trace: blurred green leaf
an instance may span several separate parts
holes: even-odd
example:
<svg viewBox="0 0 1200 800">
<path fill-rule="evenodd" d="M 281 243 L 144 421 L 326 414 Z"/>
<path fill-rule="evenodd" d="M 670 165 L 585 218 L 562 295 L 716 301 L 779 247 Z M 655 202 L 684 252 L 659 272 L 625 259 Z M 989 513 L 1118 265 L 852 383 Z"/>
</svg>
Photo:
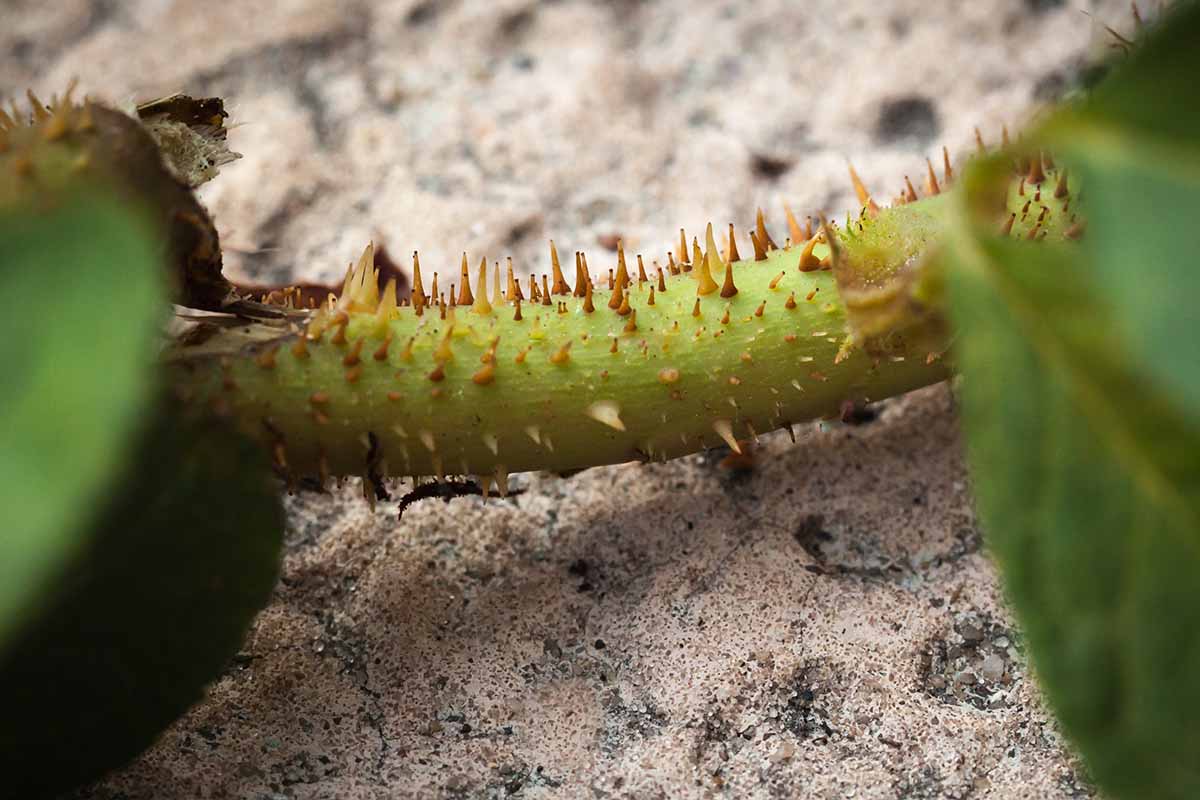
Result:
<svg viewBox="0 0 1200 800">
<path fill-rule="evenodd" d="M 5 689 L 0 724 L 0 771 L 4 796 L 41 796 L 69 788 L 135 756 L 192 703 L 236 651 L 253 614 L 264 605 L 277 577 L 283 514 L 263 454 L 215 422 L 193 422 L 156 402 L 158 330 L 166 307 L 160 237 L 110 195 L 66 196 L 52 209 L 5 210 L 0 216 L 0 290 L 8 304 L 0 320 L 0 358 L 6 372 L 0 388 L 0 496 L 6 518 L 0 533 L 0 685 Z"/>
<path fill-rule="evenodd" d="M 1049 699 L 1099 781 L 1118 797 L 1200 798 L 1200 599 L 1200 359 L 1195 355 L 1199 293 L 1196 214 L 1200 207 L 1200 131 L 1191 126 L 1200 116 L 1200 50 L 1182 45 L 1200 41 L 1200 13 L 1190 5 L 1084 105 L 1050 121 L 1040 142 L 1056 142 L 1055 158 L 1082 172 L 1088 230 L 1080 247 L 1019 242 L 997 237 L 987 201 L 995 196 L 996 162 L 980 164 L 966 176 L 965 197 L 951 234 L 950 285 L 964 381 L 964 419 L 979 511 Z"/>
<path fill-rule="evenodd" d="M 1129 797 L 1188 798 L 1200 796 L 1200 694 L 1200 601 L 1200 434 L 1139 371 L 1106 324 L 1109 312 L 1088 289 L 1088 267 L 1080 258 L 1013 243 L 979 240 L 957 251 L 958 268 L 952 272 L 951 297 L 960 324 L 965 424 L 977 502 L 991 549 L 1000 561 L 1009 595 L 1020 616 L 1039 675 L 1063 724 L 1082 750 L 1095 776 L 1108 788 Z"/>
<path fill-rule="evenodd" d="M 1038 136 L 1082 178 L 1088 228 L 1083 241 L 1097 298 L 1119 310 L 1108 322 L 1147 375 L 1182 397 L 1181 411 L 1200 424 L 1200 370 L 1195 349 L 1200 323 L 1200 127 L 1200 3 L 1179 3 L 1173 14 L 1155 27 L 1144 45 L 1118 61 L 1109 75 L 1080 106 L 1067 109 L 1050 120 Z"/>
<path fill-rule="evenodd" d="M 8 211 L 0 216 L 0 292 L 6 307 L 0 318 L 0 444 L 0 506 L 6 515 L 0 533 L 0 650 L 22 617 L 36 610 L 37 598 L 86 534 L 85 526 L 126 457 L 124 444 L 146 406 L 157 338 L 156 328 L 166 301 L 152 235 L 136 218 L 110 202 L 78 197 L 51 211 Z"/>
<path fill-rule="evenodd" d="M 201 697 L 203 689 L 236 652 L 252 617 L 268 600 L 277 576 L 283 529 L 282 509 L 263 452 L 215 422 L 189 423 L 174 408 L 141 437 L 130 469 L 120 476 L 115 497 L 100 506 L 93 537 L 72 562 L 42 614 L 30 620 L 0 661 L 0 685 L 5 686 L 5 707 L 0 719 L 0 768 L 7 796 L 24 797 L 61 791 L 126 761 L 151 744 L 156 735 Z"/>
</svg>

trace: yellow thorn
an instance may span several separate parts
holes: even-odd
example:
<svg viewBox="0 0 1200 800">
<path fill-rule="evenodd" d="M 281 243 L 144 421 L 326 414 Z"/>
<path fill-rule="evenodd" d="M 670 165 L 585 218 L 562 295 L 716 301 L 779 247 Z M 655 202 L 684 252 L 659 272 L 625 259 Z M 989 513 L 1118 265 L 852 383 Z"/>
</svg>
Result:
<svg viewBox="0 0 1200 800">
<path fill-rule="evenodd" d="M 567 340 L 556 352 L 550 356 L 550 362 L 556 365 L 563 366 L 569 362 L 569 351 L 574 341 Z"/>
<path fill-rule="evenodd" d="M 453 352 L 451 346 L 451 340 L 455 326 L 452 324 L 447 326 L 445 334 L 439 344 L 435 349 L 433 356 L 435 361 L 442 363 L 449 361 L 453 359 Z"/>
<path fill-rule="evenodd" d="M 347 367 L 352 367 L 360 363 L 361 352 L 365 341 L 365 337 L 358 337 L 349 350 L 343 358 L 343 365 Z"/>
<path fill-rule="evenodd" d="M 381 322 L 385 322 L 399 317 L 399 310 L 397 296 L 397 283 L 395 278 L 390 278 L 386 286 L 376 312 L 377 319 Z"/>
<path fill-rule="evenodd" d="M 474 302 L 474 298 L 471 292 L 469 268 L 466 251 L 464 252 L 462 258 L 460 270 L 460 290 L 456 301 L 458 305 L 470 305 Z M 481 269 L 485 269 L 486 265 L 486 256 L 481 263 Z M 451 296 L 453 300 L 453 292 Z"/>
<path fill-rule="evenodd" d="M 765 246 L 758 236 L 755 230 L 751 230 L 749 234 L 755 253 L 755 261 L 762 261 L 767 259 L 767 252 Z"/>
<path fill-rule="evenodd" d="M 1059 173 L 1058 180 L 1053 195 L 1055 199 L 1062 199 L 1068 196 L 1069 192 L 1068 181 L 1068 171 L 1064 167 Z"/>
<path fill-rule="evenodd" d="M 473 374 L 472 381 L 477 385 L 483 386 L 491 384 L 495 378 L 495 365 L 491 363 L 486 363 L 478 371 Z"/>
<path fill-rule="evenodd" d="M 715 292 L 720 288 L 711 275 L 712 270 L 720 270 L 722 263 L 715 242 L 711 223 L 709 223 L 706 230 L 706 244 L 707 252 L 698 259 L 698 283 L 697 294 L 703 296 Z"/>
<path fill-rule="evenodd" d="M 725 266 L 725 273 L 723 285 L 720 292 L 720 296 L 727 299 L 736 295 L 739 292 L 734 283 L 733 274 L 733 261 L 728 261 Z"/>
<path fill-rule="evenodd" d="M 610 309 L 619 310 L 623 303 L 627 305 L 624 292 L 623 283 L 614 281 L 608 306 Z"/>
<path fill-rule="evenodd" d="M 52 142 L 61 139 L 69 130 L 69 117 L 67 112 L 64 110 L 56 113 L 49 119 L 42 131 L 43 137 L 48 141 Z"/>
<path fill-rule="evenodd" d="M 778 249 L 778 247 L 772 239 L 766 229 L 763 211 L 759 207 L 756 214 L 756 229 L 758 237 L 765 250 L 769 250 Z"/>
<path fill-rule="evenodd" d="M 383 341 L 375 351 L 373 355 L 374 360 L 382 362 L 387 360 L 388 356 L 388 351 L 394 335 L 389 330 Z"/>
<path fill-rule="evenodd" d="M 585 288 L 585 294 L 582 306 L 583 311 L 589 314 L 594 312 L 593 293 L 593 288 L 591 282 L 587 280 Z"/>
<path fill-rule="evenodd" d="M 550 291 L 556 295 L 571 295 L 571 288 L 566 282 L 563 275 L 558 254 L 553 240 L 550 240 L 550 246 L 553 286 Z"/>
<path fill-rule="evenodd" d="M 423 314 L 423 310 L 426 304 L 426 301 L 420 268 L 418 252 L 414 250 L 413 255 L 413 283 L 411 296 L 411 300 L 415 313 L 419 316 Z"/>
<path fill-rule="evenodd" d="M 927 156 L 927 173 L 925 187 L 928 194 L 935 195 L 940 194 L 940 188 L 931 161 Z"/>
<path fill-rule="evenodd" d="M 818 242 L 819 237 L 814 236 L 807 241 L 801 253 L 799 261 L 799 271 L 804 272 L 809 272 L 819 270 L 821 266 L 821 261 L 813 253 L 815 246 Z"/>
<path fill-rule="evenodd" d="M 623 244 L 623 241 L 618 240 L 618 262 L 615 280 L 615 284 L 623 288 L 631 284 L 628 274 Z"/>
<path fill-rule="evenodd" d="M 575 297 L 581 297 L 586 296 L 587 286 L 590 282 L 583 255 L 580 251 L 576 251 L 575 255 L 576 269 L 576 284 L 572 293 Z M 549 306 L 550 302 L 548 294 L 543 303 Z"/>
<path fill-rule="evenodd" d="M 485 256 L 479 266 L 477 276 L 477 287 L 476 294 L 471 303 L 472 312 L 477 314 L 486 316 L 491 313 L 492 307 L 488 300 L 487 291 L 486 258 Z M 466 287 L 469 279 L 464 279 L 464 288 Z M 498 282 L 498 265 L 497 267 L 497 284 Z"/>
<path fill-rule="evenodd" d="M 947 147 L 943 146 L 942 150 L 944 173 L 944 182 L 948 184 L 953 181 L 954 174 L 952 169 L 951 162 Z"/>
<path fill-rule="evenodd" d="M 1045 179 L 1045 175 L 1042 162 L 1042 155 L 1040 152 L 1031 159 L 1031 166 L 1027 178 L 1029 183 L 1036 186 L 1041 184 Z"/>
<path fill-rule="evenodd" d="M 737 454 L 742 454 L 742 450 L 733 433 L 731 424 L 729 420 L 719 419 L 712 423 L 713 429 L 730 448 Z"/>
<path fill-rule="evenodd" d="M 798 245 L 807 238 L 804 234 L 792 210 L 788 204 L 784 205 L 786 220 L 790 237 L 793 243 Z"/>
<path fill-rule="evenodd" d="M 31 90 L 27 90 L 26 94 L 29 101 L 34 118 L 37 123 L 43 122 L 49 118 L 50 114 L 48 110 L 36 95 Z"/>
<path fill-rule="evenodd" d="M 730 222 L 728 236 L 729 242 L 728 246 L 727 259 L 730 263 L 740 261 L 741 258 L 737 248 L 734 224 Z"/>
<path fill-rule="evenodd" d="M 860 206 L 867 206 L 871 200 L 871 195 L 851 163 L 848 167 L 850 178 Z"/>
<path fill-rule="evenodd" d="M 505 298 L 508 302 L 515 302 L 520 298 L 521 292 L 519 284 L 515 278 L 514 269 L 511 257 L 507 257 L 507 288 Z"/>
<path fill-rule="evenodd" d="M 682 227 L 680 230 L 680 246 L 678 251 L 679 257 L 679 261 L 682 263 L 688 263 L 688 250 L 685 231 Z"/>
</svg>

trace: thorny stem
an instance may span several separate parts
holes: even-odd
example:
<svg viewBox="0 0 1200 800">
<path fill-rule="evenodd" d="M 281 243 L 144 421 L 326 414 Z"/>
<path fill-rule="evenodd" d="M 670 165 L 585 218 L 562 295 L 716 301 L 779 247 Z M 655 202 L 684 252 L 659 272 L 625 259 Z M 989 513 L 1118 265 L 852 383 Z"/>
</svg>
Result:
<svg viewBox="0 0 1200 800">
<path fill-rule="evenodd" d="M 510 263 L 463 261 L 458 271 L 428 274 L 414 253 L 412 302 L 398 299 L 394 280 L 381 287 L 371 246 L 348 272 L 342 294 L 315 309 L 295 309 L 285 291 L 282 305 L 268 308 L 239 300 L 223 307 L 234 313 L 195 318 L 166 352 L 176 393 L 192 408 L 225 416 L 272 451 L 277 469 L 289 482 L 361 474 L 369 496 L 385 476 L 472 475 L 505 493 L 509 473 L 530 470 L 565 472 L 602 464 L 667 459 L 724 443 L 733 449 L 767 431 L 838 412 L 846 401 L 873 401 L 939 381 L 948 375 L 937 266 L 944 189 L 954 178 L 949 156 L 944 152 L 941 178 L 929 163 L 922 198 L 909 180 L 891 207 L 881 209 L 852 171 L 862 211 L 843 225 L 800 223 L 788 211 L 785 244 L 778 246 L 760 214 L 746 241 L 730 225 L 721 248 L 711 225 L 700 238 L 680 233 L 679 245 L 659 260 L 629 259 L 619 247 L 615 265 L 593 269 L 582 252 L 562 264 L 552 243 L 549 274 L 519 281 Z M 48 110 L 35 101 L 29 125 L 6 115 L 0 119 L 1 200 L 13 202 L 54 177 L 88 175 L 95 152 L 119 152 L 110 139 L 141 134 L 111 130 L 97 142 L 94 107 L 58 103 Z M 1010 235 L 1037 238 L 1077 235 L 1066 178 L 1039 153 L 1019 164 L 999 226 Z M 202 307 L 212 309 L 212 289 L 227 284 L 209 269 L 183 285 L 184 304 L 194 283 L 207 288 Z M 162 181 L 182 185 L 179 168 Z"/>
</svg>

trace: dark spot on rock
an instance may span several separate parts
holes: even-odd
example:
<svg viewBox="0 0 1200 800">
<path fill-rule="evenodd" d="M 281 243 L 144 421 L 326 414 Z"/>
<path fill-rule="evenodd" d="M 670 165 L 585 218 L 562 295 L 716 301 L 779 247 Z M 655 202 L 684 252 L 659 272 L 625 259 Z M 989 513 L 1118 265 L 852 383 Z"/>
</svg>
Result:
<svg viewBox="0 0 1200 800">
<path fill-rule="evenodd" d="M 1023 677 L 1024 665 L 1018 654 L 1019 642 L 1015 633 L 985 614 L 967 613 L 955 619 L 953 632 L 942 638 L 931 640 L 918 660 L 919 689 L 947 704 L 972 706 L 985 711 L 1007 707 L 1007 696 L 1013 685 Z"/>
<path fill-rule="evenodd" d="M 534 234 L 541 228 L 541 219 L 535 216 L 521 220 L 510 227 L 506 239 L 506 243 L 510 246 L 515 246 L 525 239 Z"/>
<path fill-rule="evenodd" d="M 911 22 L 906 16 L 896 15 L 889 18 L 888 23 L 888 27 L 894 38 L 899 39 L 907 38 L 911 28 Z"/>
<path fill-rule="evenodd" d="M 806 665 L 797 670 L 790 681 L 784 688 L 785 704 L 778 717 L 782 726 L 800 739 L 811 739 L 817 744 L 826 744 L 835 732 L 829 723 L 829 714 L 821 701 L 825 693 L 825 686 L 828 682 L 828 676 L 823 674 L 822 668 L 816 665 Z"/>
<path fill-rule="evenodd" d="M 687 115 L 686 120 L 687 124 L 691 127 L 702 127 L 708 125 L 714 120 L 715 116 L 711 110 L 706 108 L 698 108 L 693 110 Z"/>
<path fill-rule="evenodd" d="M 1044 13 L 1061 7 L 1065 4 L 1065 0 L 1024 0 L 1024 4 L 1027 9 L 1034 13 Z"/>
<path fill-rule="evenodd" d="M 643 739 L 657 736 L 669 721 L 669 717 L 652 703 L 624 704 L 615 689 L 604 701 L 605 719 L 605 728 L 601 742 L 601 748 L 604 753 L 611 755 L 620 751 L 633 739 Z"/>
<path fill-rule="evenodd" d="M 909 142 L 920 147 L 928 147 L 940 133 L 940 124 L 935 107 L 931 101 L 924 97 L 914 95 L 885 101 L 881 107 L 875 126 L 875 139 L 881 143 Z"/>
<path fill-rule="evenodd" d="M 610 232 L 597 235 L 597 243 L 602 247 L 611 252 L 616 252 L 623 238 L 619 232 Z"/>
<path fill-rule="evenodd" d="M 507 14 L 502 17 L 499 24 L 499 32 L 503 37 L 512 39 L 520 37 L 526 33 L 531 26 L 535 17 L 534 7 L 526 7 Z"/>
<path fill-rule="evenodd" d="M 600 639 L 596 639 L 593 645 L 594 649 L 599 650 L 604 650 L 606 647 L 606 643 Z"/>
<path fill-rule="evenodd" d="M 825 557 L 821 550 L 822 543 L 833 541 L 833 535 L 824 529 L 824 516 L 817 514 L 809 514 L 802 517 L 792 535 L 805 551 L 818 562 L 823 562 Z"/>
<path fill-rule="evenodd" d="M 1034 85 L 1032 95 L 1034 101 L 1040 103 L 1053 103 L 1060 100 L 1067 88 L 1067 81 L 1061 72 L 1053 71 L 1039 78 Z"/>
<path fill-rule="evenodd" d="M 589 579 L 592 574 L 592 569 L 590 564 L 585 560 L 581 559 L 577 559 L 570 564 L 568 568 L 569 574 L 583 579 L 576 589 L 580 593 L 591 592 L 594 588 L 593 582 Z"/>
<path fill-rule="evenodd" d="M 499 780 L 488 784 L 485 791 L 477 796 L 492 798 L 503 798 L 524 796 L 524 789 L 528 787 L 533 788 L 537 787 L 556 788 L 562 785 L 562 781 L 546 775 L 540 766 L 532 771 L 527 764 L 504 764 L 497 769 Z"/>
<path fill-rule="evenodd" d="M 946 793 L 942 778 L 933 766 L 925 766 L 915 773 L 901 777 L 892 786 L 895 797 L 905 800 L 941 800 L 946 797 L 951 796 Z"/>
<path fill-rule="evenodd" d="M 439 13 L 439 5 L 438 0 L 423 0 L 412 7 L 406 16 L 405 23 L 411 26 L 419 26 L 427 24 L 433 21 Z"/>
<path fill-rule="evenodd" d="M 772 154 L 756 153 L 751 156 L 751 168 L 755 177 L 768 180 L 773 180 L 777 179 L 789 171 L 792 167 L 794 162 L 790 159 Z"/>
</svg>

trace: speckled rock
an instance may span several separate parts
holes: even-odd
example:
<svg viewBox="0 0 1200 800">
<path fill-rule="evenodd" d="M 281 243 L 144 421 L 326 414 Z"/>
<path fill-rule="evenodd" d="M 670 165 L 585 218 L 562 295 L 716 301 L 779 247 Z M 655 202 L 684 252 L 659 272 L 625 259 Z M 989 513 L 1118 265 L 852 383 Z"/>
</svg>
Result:
<svg viewBox="0 0 1200 800">
<path fill-rule="evenodd" d="M 207 697 L 134 763 L 77 794 L 81 798 L 649 798 L 653 797 L 1066 798 L 1093 794 L 1042 705 L 971 509 L 950 389 L 938 387 L 883 404 L 874 420 L 807 426 L 795 444 L 780 434 L 763 437 L 755 472 L 729 473 L 712 454 L 661 465 L 600 468 L 569 479 L 535 475 L 514 479 L 514 499 L 418 503 L 398 522 L 395 502 L 369 511 L 355 490 L 292 499 L 283 580 L 238 657 Z M 182 90 L 223 95 L 240 126 L 230 140 L 246 156 L 203 190 L 223 236 L 231 275 L 255 280 L 334 279 L 371 237 L 397 254 L 420 248 L 423 264 L 453 270 L 463 249 L 543 270 L 547 237 L 563 251 L 603 249 L 622 236 L 631 250 L 661 254 L 683 226 L 751 221 L 755 207 L 841 214 L 854 203 L 845 172 L 848 157 L 881 196 L 890 196 L 944 143 L 958 154 L 970 149 L 976 124 L 991 140 L 1064 90 L 1102 34 L 1073 2 L 826 1 L 436 0 L 240 3 L 9 0 L 0 14 L 0 95 L 31 87 L 48 95 L 76 76 L 84 89 L 121 101 Z M 1087 3 L 1096 18 L 1124 28 L 1124 1 Z"/>
</svg>

